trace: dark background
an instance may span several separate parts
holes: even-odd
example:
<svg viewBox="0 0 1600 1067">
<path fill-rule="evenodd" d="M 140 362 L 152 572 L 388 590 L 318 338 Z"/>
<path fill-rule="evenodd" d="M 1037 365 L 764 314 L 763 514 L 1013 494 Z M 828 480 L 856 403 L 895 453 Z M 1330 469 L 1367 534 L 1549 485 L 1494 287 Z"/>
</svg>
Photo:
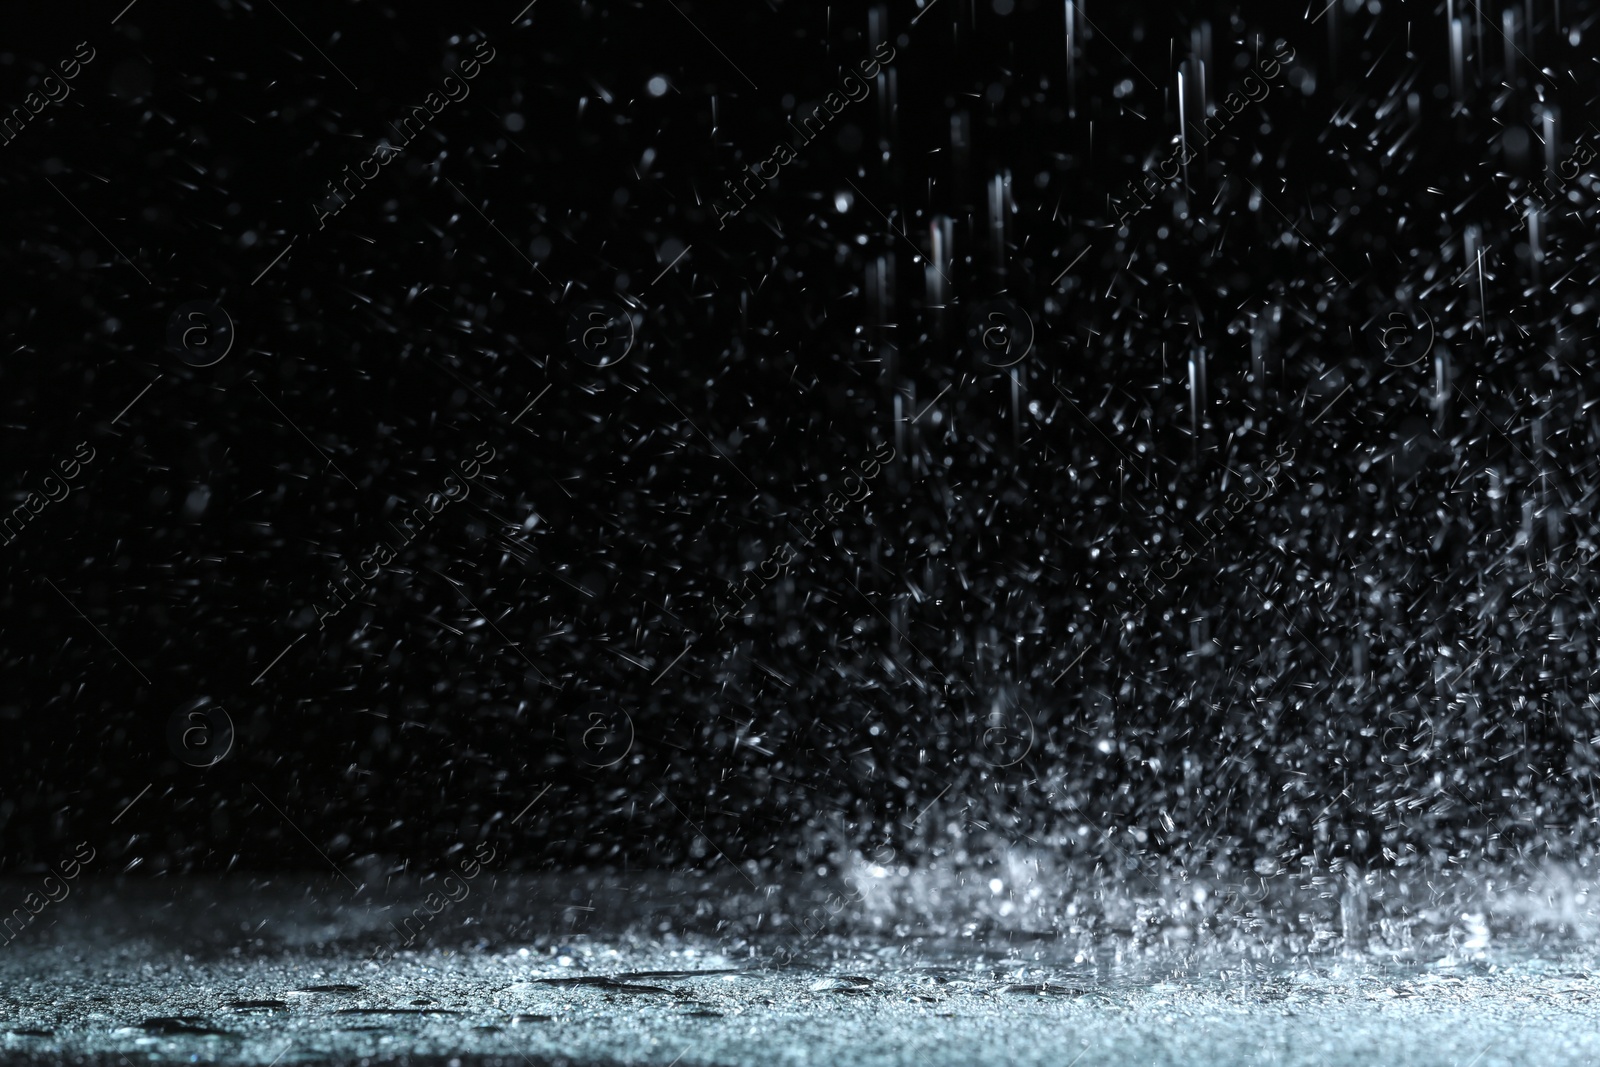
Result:
<svg viewBox="0 0 1600 1067">
<path fill-rule="evenodd" d="M 1225 5 L 1088 1 L 1070 65 L 1063 4 L 976 0 L 858 6 L 792 2 L 535 3 L 427 5 L 138 1 L 1 17 L 0 103 L 9 108 L 85 39 L 98 56 L 0 155 L 5 227 L 0 439 L 7 513 L 83 440 L 98 452 L 68 500 L 47 506 L 0 555 L 0 869 L 24 872 L 94 841 L 104 869 L 150 873 L 399 862 L 436 867 L 455 843 L 494 836 L 515 866 L 814 865 L 887 842 L 922 863 L 1011 840 L 1092 856 L 1149 852 L 1192 867 L 1317 867 L 1563 853 L 1592 841 L 1595 440 L 1593 176 L 1528 229 L 1523 189 L 1569 153 L 1595 112 L 1594 3 L 1467 5 L 1461 92 L 1453 88 L 1445 4 Z M 1125 230 L 1109 200 L 1174 148 L 1180 69 L 1216 103 L 1283 40 L 1297 57 Z M 711 200 L 884 39 L 898 51 L 885 74 L 722 230 Z M 498 453 L 466 502 L 452 505 L 323 631 L 312 605 L 483 441 Z M 320 233 L 314 204 L 486 37 L 497 58 Z M 237 333 L 226 360 L 196 369 L 167 343 L 174 312 L 196 299 L 223 305 Z M 568 339 L 590 300 L 635 307 L 636 342 L 624 360 L 600 368 Z M 232 749 L 211 768 L 180 762 L 167 725 L 202 698 L 234 724 Z M 812 546 L 796 527 L 884 442 L 899 454 Z M 709 602 L 790 540 L 797 562 L 719 632 Z M 1032 350 L 1009 372 L 966 329 L 991 299 Z M 1212 542 L 1195 529 L 1229 494 L 1291 448 L 1274 493 L 1233 513 Z M 1129 586 L 1182 542 L 1206 547 L 1141 603 Z M 627 751 L 608 767 L 580 742 L 596 700 Z M 942 229 L 939 283 L 922 262 Z"/>
</svg>

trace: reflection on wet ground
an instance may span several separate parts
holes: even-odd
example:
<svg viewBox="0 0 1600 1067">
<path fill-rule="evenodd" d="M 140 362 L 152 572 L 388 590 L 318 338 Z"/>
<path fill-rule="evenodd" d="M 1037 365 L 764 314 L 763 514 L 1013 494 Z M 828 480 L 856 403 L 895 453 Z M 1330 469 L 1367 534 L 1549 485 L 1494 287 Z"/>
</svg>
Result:
<svg viewBox="0 0 1600 1067">
<path fill-rule="evenodd" d="M 1493 911 L 1366 945 L 1314 948 L 1263 925 L 1253 943 L 1238 936 L 1136 936 L 1128 927 L 1097 933 L 944 930 L 909 936 L 873 931 L 865 914 L 840 915 L 837 928 L 806 936 L 791 929 L 775 899 L 752 917 L 721 883 L 658 877 L 609 910 L 603 877 L 504 881 L 493 909 L 478 909 L 428 945 L 397 946 L 384 909 L 404 907 L 417 886 L 391 884 L 358 896 L 311 895 L 286 883 L 101 886 L 74 899 L 51 928 L 29 931 L 0 950 L 0 1058 L 9 1063 L 307 1063 L 760 1065 L 1151 1064 L 1573 1064 L 1600 1061 L 1597 954 L 1586 927 L 1522 922 L 1515 932 Z M 576 885 L 594 909 L 581 931 L 556 902 Z M 706 899 L 724 902 L 719 920 L 701 913 Z"/>
</svg>

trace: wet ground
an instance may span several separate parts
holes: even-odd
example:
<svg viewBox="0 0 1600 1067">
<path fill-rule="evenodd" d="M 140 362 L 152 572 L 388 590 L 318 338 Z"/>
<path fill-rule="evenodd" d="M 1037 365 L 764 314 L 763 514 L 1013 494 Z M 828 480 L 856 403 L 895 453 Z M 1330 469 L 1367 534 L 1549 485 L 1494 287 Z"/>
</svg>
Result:
<svg viewBox="0 0 1600 1067">
<path fill-rule="evenodd" d="M 841 910 L 834 927 L 803 935 L 791 920 L 811 912 L 717 880 L 583 878 L 502 881 L 489 893 L 447 904 L 432 920 L 440 934 L 405 949 L 390 923 L 427 894 L 418 883 L 316 893 L 288 882 L 85 885 L 0 949 L 0 1060 L 9 1063 L 311 1063 L 776 1065 L 1116 1064 L 1467 1065 L 1600 1063 L 1600 966 L 1586 927 L 1566 925 L 1562 934 L 1495 938 L 1495 915 L 1466 914 L 1454 933 L 1394 947 L 1290 946 L 1269 930 L 1253 943 L 1206 920 L 1216 933 L 1006 929 L 938 938 L 868 930 L 859 912 Z"/>
</svg>

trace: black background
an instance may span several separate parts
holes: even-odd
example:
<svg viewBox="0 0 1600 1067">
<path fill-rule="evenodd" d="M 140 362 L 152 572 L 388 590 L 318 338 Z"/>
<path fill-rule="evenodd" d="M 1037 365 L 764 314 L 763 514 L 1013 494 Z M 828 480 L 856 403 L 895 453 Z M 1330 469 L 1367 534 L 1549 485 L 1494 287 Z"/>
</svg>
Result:
<svg viewBox="0 0 1600 1067">
<path fill-rule="evenodd" d="M 98 452 L 74 491 L 1 547 L 0 856 L 9 871 L 53 861 L 86 838 L 136 873 L 315 866 L 367 857 L 435 865 L 454 842 L 499 835 L 517 865 L 805 864 L 887 842 L 926 858 L 995 840 L 1165 853 L 1187 864 L 1383 864 L 1483 850 L 1559 851 L 1590 838 L 1593 476 L 1593 185 L 1539 222 L 1542 262 L 1531 250 L 1521 190 L 1546 172 L 1542 98 L 1564 159 L 1594 110 L 1593 4 L 1519 4 L 1512 64 L 1492 6 L 1454 92 L 1444 5 L 1085 4 L 1071 69 L 1061 3 L 938 0 L 934 6 L 682 1 L 516 5 L 138 1 L 6 12 L 0 100 L 9 109 L 82 40 L 97 50 L 62 106 L 50 106 L 0 152 L 6 220 L 0 438 L 8 513 L 82 440 Z M 1214 103 L 1281 40 L 1297 57 L 1156 202 L 1118 231 L 1113 197 L 1173 149 L 1179 72 L 1204 58 Z M 886 38 L 898 52 L 885 74 L 723 229 L 711 201 Z M 483 441 L 497 452 L 484 478 L 322 631 L 312 605 Z M 320 233 L 315 203 L 485 38 L 497 58 Z M 1274 493 L 1242 513 L 1144 607 L 1128 587 L 1278 450 L 1294 450 Z M 237 331 L 226 360 L 195 369 L 167 344 L 174 311 L 195 299 L 220 302 Z M 235 744 L 215 767 L 185 766 L 167 743 L 170 718 L 202 697 L 227 710 Z M 568 339 L 593 300 L 634 305 L 638 339 L 623 361 L 597 369 Z M 596 700 L 626 712 L 633 742 L 613 767 L 585 762 L 567 724 Z M 729 582 L 791 540 L 798 562 L 725 631 L 707 621 Z M 899 455 L 812 547 L 795 527 L 884 442 Z M 1013 372 L 997 370 L 965 325 L 995 298 L 1035 343 Z M 948 218 L 942 294 L 920 261 Z M 1000 180 L 1004 250 L 993 252 L 990 188 Z M 1417 346 L 1398 356 L 1380 331 L 1399 322 Z"/>
</svg>

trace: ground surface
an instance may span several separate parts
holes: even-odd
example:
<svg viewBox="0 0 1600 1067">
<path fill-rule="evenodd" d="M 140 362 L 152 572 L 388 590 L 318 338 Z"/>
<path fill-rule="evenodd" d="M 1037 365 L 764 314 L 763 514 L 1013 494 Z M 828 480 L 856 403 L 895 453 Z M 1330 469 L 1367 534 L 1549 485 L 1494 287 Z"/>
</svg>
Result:
<svg viewBox="0 0 1600 1067">
<path fill-rule="evenodd" d="M 749 904 L 718 883 L 652 883 L 653 910 L 616 880 L 593 879 L 575 886 L 586 903 L 561 905 L 558 882 L 499 884 L 490 907 L 464 900 L 448 941 L 373 960 L 373 951 L 400 948 L 389 898 L 410 897 L 417 885 L 336 896 L 275 884 L 225 888 L 214 885 L 84 886 L 0 951 L 0 1060 L 9 1063 L 521 1063 L 730 1065 L 845 1064 L 1100 1064 L 1471 1065 L 1600 1063 L 1600 968 L 1586 933 L 1496 943 L 1478 916 L 1469 916 L 1465 936 L 1430 940 L 1421 951 L 1336 947 L 1279 954 L 1270 944 L 1160 936 L 991 933 L 940 939 L 828 930 L 806 938 L 787 927 L 735 934 L 707 909 L 743 913 Z"/>
</svg>

